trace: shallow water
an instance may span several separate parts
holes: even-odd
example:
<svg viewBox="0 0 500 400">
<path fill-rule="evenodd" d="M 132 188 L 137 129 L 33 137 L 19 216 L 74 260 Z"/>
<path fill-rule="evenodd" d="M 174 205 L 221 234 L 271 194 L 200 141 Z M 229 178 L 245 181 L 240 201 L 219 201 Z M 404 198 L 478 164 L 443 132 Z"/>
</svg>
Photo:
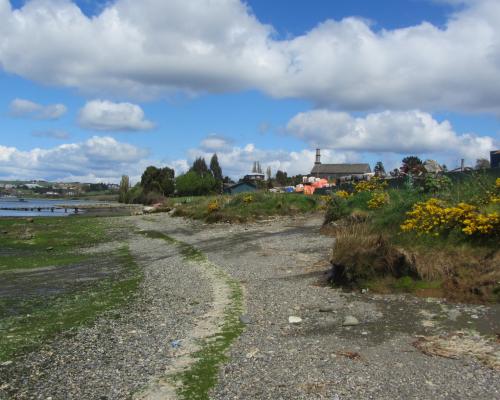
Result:
<svg viewBox="0 0 500 400">
<path fill-rule="evenodd" d="M 68 205 L 83 205 L 96 204 L 100 203 L 96 201 L 82 200 L 50 199 L 30 199 L 32 198 L 21 199 L 13 197 L 0 197 L 0 217 L 32 217 L 39 216 L 60 217 L 75 214 L 74 209 L 68 209 L 66 213 L 64 209 L 54 209 L 54 211 L 49 210 L 37 211 L 36 208 L 41 207 L 45 208 L 63 204 Z M 1 210 L 1 208 L 34 208 L 34 211 L 18 210 Z"/>
</svg>

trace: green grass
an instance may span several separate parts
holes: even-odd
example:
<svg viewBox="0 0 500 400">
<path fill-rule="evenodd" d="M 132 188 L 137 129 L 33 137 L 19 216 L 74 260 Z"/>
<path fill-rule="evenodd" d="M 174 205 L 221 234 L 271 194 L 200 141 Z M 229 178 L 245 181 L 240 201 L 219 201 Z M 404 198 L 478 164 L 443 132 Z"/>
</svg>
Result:
<svg viewBox="0 0 500 400">
<path fill-rule="evenodd" d="M 244 193 L 235 195 L 211 196 L 169 199 L 169 205 L 176 208 L 176 214 L 174 215 L 204 220 L 208 222 L 228 221 L 233 222 L 243 222 L 276 215 L 293 215 L 312 212 L 322 208 L 324 203 L 320 196 L 306 196 L 302 194 L 288 193 L 290 194 L 278 193 L 257 192 L 255 193 Z M 220 209 L 211 212 L 208 205 L 216 200 Z"/>
<path fill-rule="evenodd" d="M 0 318 L 0 361 L 5 361 L 24 353 L 35 349 L 43 343 L 56 335 L 90 323 L 99 315 L 104 312 L 126 304 L 136 292 L 142 277 L 141 273 L 134 261 L 127 247 L 123 247 L 118 253 L 111 256 L 122 266 L 122 272 L 119 279 L 108 278 L 101 281 L 96 285 L 83 291 L 75 291 L 61 295 L 26 299 L 16 306 L 19 310 L 17 315 Z M 10 306 L 9 301 L 5 300 L 0 303 L 0 312 Z"/>
</svg>

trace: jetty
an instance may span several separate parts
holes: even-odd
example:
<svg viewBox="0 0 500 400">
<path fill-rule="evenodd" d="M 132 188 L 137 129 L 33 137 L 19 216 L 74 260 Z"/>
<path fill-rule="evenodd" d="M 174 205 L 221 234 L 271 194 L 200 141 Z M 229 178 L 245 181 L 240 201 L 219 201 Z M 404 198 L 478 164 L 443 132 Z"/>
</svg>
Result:
<svg viewBox="0 0 500 400">
<path fill-rule="evenodd" d="M 106 203 L 101 204 L 58 204 L 46 206 L 28 206 L 26 205 L 18 206 L 0 207 L 0 210 L 9 211 L 41 212 L 54 212 L 57 210 L 64 210 L 64 213 L 66 213 L 70 210 L 77 214 L 81 212 L 90 211 L 120 209 L 124 209 L 133 210 L 138 208 L 142 208 L 142 206 L 134 204 Z"/>
</svg>

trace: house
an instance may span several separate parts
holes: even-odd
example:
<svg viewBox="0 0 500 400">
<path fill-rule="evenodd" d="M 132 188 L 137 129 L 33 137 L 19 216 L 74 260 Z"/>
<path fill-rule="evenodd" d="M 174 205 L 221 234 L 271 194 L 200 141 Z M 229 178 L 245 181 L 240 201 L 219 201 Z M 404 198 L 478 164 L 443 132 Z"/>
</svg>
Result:
<svg viewBox="0 0 500 400">
<path fill-rule="evenodd" d="M 235 194 L 249 192 L 256 192 L 257 190 L 257 186 L 252 183 L 248 182 L 242 182 L 235 184 L 224 188 L 224 193 L 229 194 Z"/>
<path fill-rule="evenodd" d="M 500 150 L 495 150 L 497 151 L 491 151 L 490 154 L 490 167 L 493 168 L 500 168 Z"/>
<path fill-rule="evenodd" d="M 321 161 L 320 149 L 316 149 L 316 161 L 311 171 L 310 176 L 318 178 L 326 179 L 330 181 L 344 177 L 349 176 L 357 175 L 361 175 L 371 173 L 371 169 L 369 164 L 365 163 L 349 164 L 322 164 Z"/>
<path fill-rule="evenodd" d="M 264 181 L 265 179 L 265 175 L 262 173 L 258 173 L 258 172 L 256 173 L 251 173 L 244 176 L 243 180 L 251 182 L 260 181 Z"/>
</svg>

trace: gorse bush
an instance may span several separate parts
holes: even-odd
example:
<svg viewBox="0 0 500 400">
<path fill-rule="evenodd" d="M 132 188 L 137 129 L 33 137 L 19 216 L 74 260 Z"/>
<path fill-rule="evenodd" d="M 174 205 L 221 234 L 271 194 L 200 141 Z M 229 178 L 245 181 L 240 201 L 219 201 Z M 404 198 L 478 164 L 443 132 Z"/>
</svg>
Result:
<svg viewBox="0 0 500 400">
<path fill-rule="evenodd" d="M 443 233 L 448 233 L 453 230 L 458 230 L 462 233 L 468 236 L 495 236 L 500 234 L 500 216 L 496 209 L 489 212 L 487 210 L 480 210 L 477 205 L 461 202 L 455 205 L 448 205 L 445 201 L 435 198 L 431 198 L 424 202 L 417 202 L 407 214 L 407 218 L 401 226 L 401 229 L 405 232 L 413 231 L 420 235 L 424 234 L 429 235 L 438 236 Z M 483 206 L 498 208 L 497 193 L 485 190 L 487 194 L 486 201 L 482 200 L 477 202 Z M 495 191 L 500 190 L 495 186 Z"/>
<path fill-rule="evenodd" d="M 376 192 L 372 193 L 371 199 L 367 202 L 368 208 L 372 209 L 376 209 L 380 208 L 389 202 L 389 197 L 387 193 L 383 192 Z"/>
</svg>

